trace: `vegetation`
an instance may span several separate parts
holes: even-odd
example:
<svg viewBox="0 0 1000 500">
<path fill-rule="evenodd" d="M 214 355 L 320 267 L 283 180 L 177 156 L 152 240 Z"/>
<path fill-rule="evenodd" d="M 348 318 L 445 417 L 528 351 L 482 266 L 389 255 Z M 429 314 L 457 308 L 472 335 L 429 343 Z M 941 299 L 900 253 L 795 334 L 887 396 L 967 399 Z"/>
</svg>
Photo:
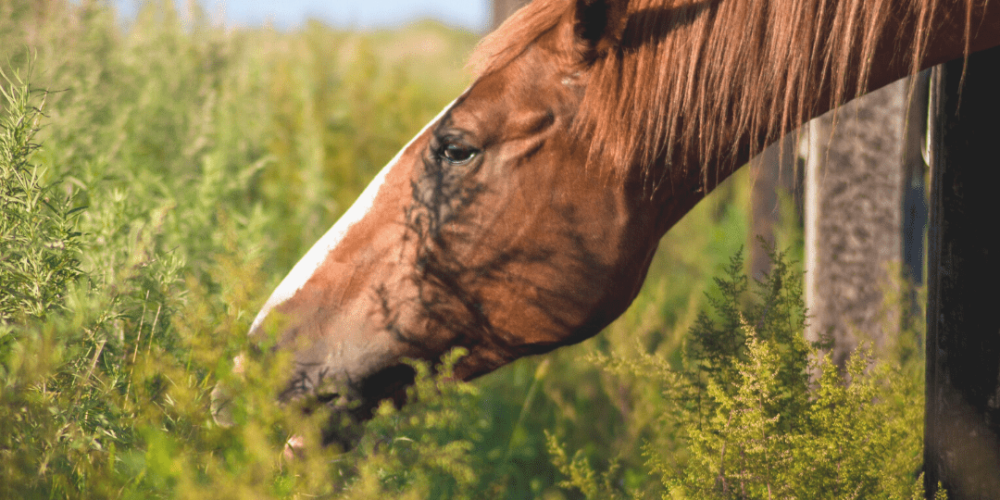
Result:
<svg viewBox="0 0 1000 500">
<path fill-rule="evenodd" d="M 718 294 L 710 298 L 715 317 L 703 312 L 691 331 L 682 365 L 675 368 L 664 357 L 642 353 L 610 356 L 594 354 L 592 360 L 615 375 L 656 380 L 661 389 L 659 434 L 646 445 L 645 455 L 650 473 L 661 478 L 665 498 L 713 499 L 828 498 L 902 499 L 923 497 L 923 480 L 917 477 L 922 461 L 922 387 L 913 370 L 905 370 L 897 363 L 874 360 L 870 349 L 859 349 L 849 362 L 846 375 L 825 355 L 804 340 L 805 314 L 799 277 L 789 270 L 782 255 L 772 255 L 775 269 L 764 281 L 756 283 L 754 298 L 747 298 L 748 285 L 739 253 L 732 260 L 723 278 L 716 279 Z M 604 473 L 603 484 L 582 457 L 569 458 L 559 441 L 550 437 L 550 447 L 560 469 L 571 478 L 563 484 L 577 488 L 589 498 L 619 498 L 623 492 Z"/>
<path fill-rule="evenodd" d="M 232 357 L 246 348 L 246 331 L 260 304 L 297 259 L 345 210 L 380 166 L 469 82 L 461 65 L 478 37 L 425 21 L 393 32 L 350 33 L 311 23 L 288 34 L 266 29 L 222 29 L 196 10 L 181 18 L 168 0 L 145 2 L 135 21 L 122 22 L 99 1 L 0 0 L 0 51 L 4 66 L 0 123 L 0 498 L 636 498 L 766 497 L 779 498 L 907 498 L 919 467 L 920 359 L 898 354 L 873 365 L 863 353 L 854 364 L 849 384 L 820 362 L 801 340 L 802 310 L 794 271 L 782 259 L 753 299 L 736 256 L 746 240 L 747 177 L 733 177 L 664 238 L 643 291 L 627 314 L 596 339 L 543 357 L 526 359 L 470 384 L 450 381 L 447 367 L 461 352 L 451 353 L 437 375 L 421 365 L 412 403 L 401 411 L 383 405 L 354 452 L 323 449 L 316 442 L 322 417 L 273 403 L 286 358 L 250 357 L 243 375 L 232 373 Z M 211 421 L 211 390 L 221 381 L 234 395 L 230 428 Z M 284 445 L 293 433 L 306 438 L 304 452 L 293 458 Z M 791 222 L 781 246 L 798 241 Z M 710 276 L 725 275 L 712 292 Z"/>
</svg>

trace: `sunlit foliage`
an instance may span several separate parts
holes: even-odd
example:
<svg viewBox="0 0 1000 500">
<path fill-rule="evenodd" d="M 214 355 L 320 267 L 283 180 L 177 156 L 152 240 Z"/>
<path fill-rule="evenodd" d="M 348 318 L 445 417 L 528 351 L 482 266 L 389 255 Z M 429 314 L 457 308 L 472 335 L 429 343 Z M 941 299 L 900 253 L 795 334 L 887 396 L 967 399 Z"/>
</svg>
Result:
<svg viewBox="0 0 1000 500">
<path fill-rule="evenodd" d="M 923 392 L 918 370 L 904 369 L 898 359 L 877 361 L 869 348 L 858 348 L 843 375 L 827 356 L 804 340 L 806 313 L 802 300 L 800 276 L 790 271 L 782 254 L 774 255 L 774 268 L 763 282 L 748 283 L 740 254 L 736 254 L 710 296 L 712 314 L 703 311 L 689 333 L 683 362 L 677 367 L 663 357 L 639 352 L 592 356 L 593 361 L 619 376 L 655 380 L 662 392 L 658 406 L 660 427 L 645 447 L 646 467 L 663 483 L 663 498 L 713 499 L 841 498 L 890 499 L 923 498 L 921 472 Z M 567 485 L 578 488 L 588 498 L 609 498 L 623 492 L 607 478 L 616 474 L 613 466 L 603 473 L 603 482 L 580 456 L 568 462 L 565 447 L 554 439 L 549 443 L 559 468 L 570 478 Z"/>
<path fill-rule="evenodd" d="M 555 499 L 717 494 L 714 479 L 723 465 L 726 488 L 799 488 L 783 479 L 796 470 L 838 484 L 861 477 L 864 491 L 900 491 L 914 483 L 915 434 L 871 435 L 874 418 L 895 419 L 879 430 L 899 433 L 919 410 L 918 359 L 910 359 L 903 378 L 892 364 L 858 367 L 849 386 L 825 370 L 818 381 L 802 377 L 810 350 L 800 340 L 801 305 L 792 271 L 781 266 L 752 307 L 729 259 L 746 243 L 747 177 L 737 173 L 665 236 L 643 291 L 626 314 L 596 339 L 545 356 L 525 359 L 470 384 L 451 381 L 447 368 L 461 353 L 451 353 L 437 373 L 420 364 L 411 404 L 400 410 L 382 405 L 357 450 L 346 453 L 317 445 L 325 414 L 274 402 L 288 359 L 250 348 L 245 332 L 264 299 L 303 252 L 336 220 L 382 165 L 469 82 L 463 63 L 479 36 L 426 22 L 389 32 L 343 32 L 312 22 L 287 33 L 263 28 L 222 28 L 196 8 L 181 16 L 169 0 L 144 2 L 135 20 L 120 20 L 104 1 L 0 0 L 0 270 L 0 498 L 536 498 Z M 212 391 L 218 386 L 229 391 L 231 426 L 212 421 Z M 899 459 L 871 471 L 855 470 L 870 445 Z M 842 475 L 815 470 L 817 457 L 846 465 Z M 820 446 L 836 436 L 858 449 L 834 450 Z M 780 246 L 796 244 L 795 224 L 788 222 Z M 233 373 L 232 358 L 247 353 L 244 373 Z M 723 272 L 722 292 L 705 293 Z M 304 442 L 299 452 L 285 448 L 289 438 Z M 720 313 L 700 314 L 711 302 Z"/>
</svg>

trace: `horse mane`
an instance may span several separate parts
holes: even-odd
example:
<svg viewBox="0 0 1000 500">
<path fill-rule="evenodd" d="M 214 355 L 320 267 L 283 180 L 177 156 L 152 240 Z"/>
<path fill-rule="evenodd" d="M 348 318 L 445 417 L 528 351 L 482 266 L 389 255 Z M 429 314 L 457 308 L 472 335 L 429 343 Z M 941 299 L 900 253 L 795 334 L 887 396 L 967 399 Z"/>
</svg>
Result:
<svg viewBox="0 0 1000 500">
<path fill-rule="evenodd" d="M 908 57 L 913 74 L 919 70 L 930 26 L 940 0 L 633 0 L 628 4 L 626 25 L 617 46 L 599 54 L 589 63 L 587 88 L 573 126 L 591 143 L 587 164 L 611 165 L 621 175 L 630 168 L 642 168 L 655 187 L 667 174 L 658 170 L 680 154 L 696 153 L 708 184 L 712 161 L 736 158 L 743 137 L 749 137 L 751 155 L 813 116 L 825 98 L 830 109 L 866 92 L 873 63 L 886 64 L 890 61 L 874 61 L 876 47 L 887 30 L 901 30 L 900 18 L 916 36 L 910 47 L 899 47 L 900 57 Z M 500 69 L 562 22 L 572 22 L 576 0 L 536 0 L 516 13 L 482 42 L 473 55 L 480 76 Z M 966 0 L 966 41 L 971 23 L 972 0 Z"/>
</svg>

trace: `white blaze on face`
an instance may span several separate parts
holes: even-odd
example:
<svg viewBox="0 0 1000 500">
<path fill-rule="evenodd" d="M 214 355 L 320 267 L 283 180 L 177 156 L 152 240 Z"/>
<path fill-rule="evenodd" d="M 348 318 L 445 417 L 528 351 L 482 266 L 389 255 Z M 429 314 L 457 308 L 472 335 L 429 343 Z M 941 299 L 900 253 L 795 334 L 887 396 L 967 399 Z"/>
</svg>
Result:
<svg viewBox="0 0 1000 500">
<path fill-rule="evenodd" d="M 311 248 L 293 268 L 274 291 L 253 321 L 250 331 L 254 332 L 259 328 L 270 311 L 293 296 L 311 277 L 319 267 L 342 240 L 349 229 L 357 222 L 363 219 L 371 209 L 383 183 L 408 148 L 433 125 L 439 121 L 450 109 L 455 101 L 449 104 L 412 139 L 378 174 L 349 209 L 341 217 Z"/>
</svg>

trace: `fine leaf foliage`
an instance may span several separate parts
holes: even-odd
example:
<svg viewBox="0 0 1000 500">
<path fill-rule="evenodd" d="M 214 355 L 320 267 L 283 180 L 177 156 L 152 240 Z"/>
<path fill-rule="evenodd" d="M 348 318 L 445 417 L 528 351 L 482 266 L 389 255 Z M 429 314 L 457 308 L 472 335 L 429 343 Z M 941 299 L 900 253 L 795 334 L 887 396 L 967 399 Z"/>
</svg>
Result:
<svg viewBox="0 0 1000 500">
<path fill-rule="evenodd" d="M 72 196 L 58 190 L 57 185 L 32 158 L 38 146 L 34 141 L 41 117 L 41 103 L 32 102 L 32 88 L 18 75 L 0 70 L 0 97 L 4 102 L 0 109 L 7 110 L 0 124 L 0 211 L 3 215 L 0 219 L 0 328 L 32 319 L 42 319 L 48 311 L 63 309 L 66 290 L 81 273 L 79 259 L 80 247 L 75 226 L 75 216 L 80 209 L 74 209 Z"/>
<path fill-rule="evenodd" d="M 663 498 L 726 499 L 830 498 L 902 499 L 919 497 L 923 398 L 919 378 L 895 363 L 875 359 L 869 347 L 856 350 L 843 374 L 818 347 L 803 340 L 807 315 L 802 301 L 800 281 L 780 254 L 772 254 L 773 271 L 750 290 L 740 253 L 733 257 L 711 298 L 712 313 L 702 312 L 690 332 L 683 362 L 675 367 L 661 356 L 639 353 L 592 357 L 603 368 L 621 376 L 656 377 L 668 406 L 660 414 L 662 433 L 677 436 L 684 453 L 661 450 L 655 436 L 644 449 L 650 473 L 659 477 L 664 489 Z M 559 443 L 552 443 L 553 460 L 569 478 L 568 483 L 592 499 L 617 494 L 619 490 L 610 486 L 599 488 L 592 469 L 576 460 L 569 461 Z M 615 472 L 607 470 L 604 485 Z"/>
</svg>

